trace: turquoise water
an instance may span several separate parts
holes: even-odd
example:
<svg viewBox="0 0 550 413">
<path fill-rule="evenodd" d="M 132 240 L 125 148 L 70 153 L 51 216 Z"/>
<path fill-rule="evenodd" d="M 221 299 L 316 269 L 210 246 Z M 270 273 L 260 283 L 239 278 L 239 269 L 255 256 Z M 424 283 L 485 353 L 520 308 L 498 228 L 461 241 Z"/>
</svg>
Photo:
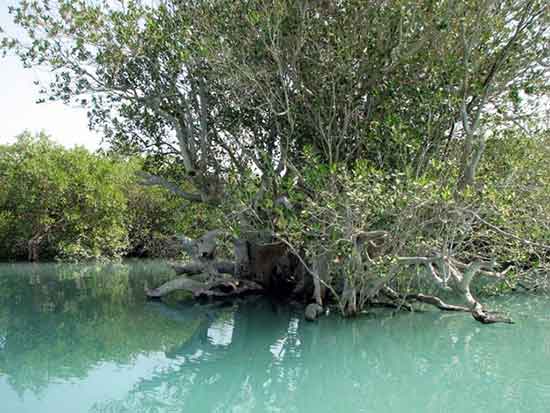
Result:
<svg viewBox="0 0 550 413">
<path fill-rule="evenodd" d="M 167 266 L 152 261 L 102 265 L 0 264 L 0 413 L 123 412 L 526 412 L 550 412 L 550 301 L 541 297 L 511 297 L 492 302 L 492 307 L 509 310 L 517 323 L 483 326 L 467 315 L 433 311 L 412 314 L 384 312 L 354 320 L 326 317 L 315 323 L 304 323 L 300 312 L 261 300 L 249 301 L 221 306 L 200 306 L 175 300 L 166 304 L 145 301 L 143 295 L 144 282 L 153 285 L 170 278 Z"/>
</svg>

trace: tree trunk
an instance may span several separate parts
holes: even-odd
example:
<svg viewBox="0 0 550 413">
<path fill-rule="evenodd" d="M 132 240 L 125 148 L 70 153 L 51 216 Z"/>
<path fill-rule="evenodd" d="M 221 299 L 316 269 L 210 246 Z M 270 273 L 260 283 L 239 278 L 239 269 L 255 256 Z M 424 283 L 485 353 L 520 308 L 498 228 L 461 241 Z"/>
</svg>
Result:
<svg viewBox="0 0 550 413">
<path fill-rule="evenodd" d="M 152 298 L 158 298 L 177 290 L 184 290 L 189 291 L 195 296 L 202 296 L 215 297 L 256 292 L 279 295 L 286 297 L 292 294 L 298 284 L 302 281 L 303 273 L 297 260 L 292 259 L 292 255 L 285 244 L 281 243 L 260 244 L 256 242 L 242 239 L 234 239 L 234 255 L 235 261 L 215 260 L 217 239 L 223 234 L 219 231 L 211 231 L 196 240 L 192 240 L 186 237 L 178 237 L 182 242 L 182 246 L 193 258 L 193 262 L 173 266 L 176 273 L 186 275 L 170 281 L 154 289 L 146 289 L 147 295 Z"/>
<path fill-rule="evenodd" d="M 479 137 L 476 145 L 471 144 L 466 146 L 461 169 L 461 173 L 458 184 L 459 192 L 470 186 L 474 185 L 477 169 L 485 149 L 485 138 Z"/>
</svg>

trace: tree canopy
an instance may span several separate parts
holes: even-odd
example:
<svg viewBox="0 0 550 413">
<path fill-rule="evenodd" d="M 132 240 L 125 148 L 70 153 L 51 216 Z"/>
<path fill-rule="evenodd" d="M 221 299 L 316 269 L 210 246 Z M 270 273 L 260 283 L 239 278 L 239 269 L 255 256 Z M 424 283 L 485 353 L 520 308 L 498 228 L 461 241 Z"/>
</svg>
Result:
<svg viewBox="0 0 550 413">
<path fill-rule="evenodd" d="M 27 66 L 48 66 L 56 77 L 42 89 L 44 99 L 76 103 L 87 107 L 91 126 L 102 130 L 114 153 L 147 156 L 143 183 L 163 186 L 189 202 L 205 204 L 216 223 L 235 235 L 264 231 L 298 255 L 316 284 L 315 302 L 321 303 L 319 281 L 336 296 L 343 314 L 354 314 L 389 285 L 406 292 L 414 282 L 410 269 L 413 265 L 446 290 L 452 282 L 473 309 L 477 304 L 469 289 L 470 280 L 481 271 L 501 281 L 509 267 L 500 259 L 511 251 L 529 250 L 512 260 L 518 273 L 547 263 L 549 239 L 547 209 L 518 208 L 520 192 L 531 202 L 543 199 L 549 183 L 543 175 L 532 183 L 482 159 L 514 164 L 517 169 L 547 168 L 544 161 L 524 158 L 545 153 L 548 136 L 540 120 L 548 94 L 550 55 L 550 7 L 545 0 L 338 1 L 253 0 L 241 2 L 223 0 L 177 1 L 24 0 L 10 10 L 28 38 L 4 38 L 3 50 L 16 53 Z M 512 149 L 512 141 L 521 145 L 521 150 Z M 512 209 L 504 206 L 515 198 Z"/>
<path fill-rule="evenodd" d="M 520 100 L 546 92 L 547 86 L 549 12 L 547 2 L 530 0 L 418 2 L 414 1 L 368 2 L 358 1 L 330 2 L 254 1 L 244 2 L 212 1 L 148 1 L 30 0 L 12 9 L 16 22 L 27 31 L 28 40 L 5 39 L 4 46 L 15 51 L 28 66 L 45 65 L 55 70 L 55 80 L 43 88 L 44 98 L 79 103 L 89 108 L 91 126 L 102 128 L 114 148 L 144 151 L 181 163 L 195 189 L 186 196 L 191 199 L 221 199 L 229 176 L 248 177 L 251 170 L 265 178 L 261 184 L 273 187 L 275 178 L 292 166 L 299 168 L 302 154 L 306 147 L 312 147 L 328 165 L 367 159 L 385 170 L 411 168 L 422 174 L 431 159 L 449 159 L 448 145 L 457 142 L 462 178 L 471 184 L 490 124 L 522 119 Z"/>
</svg>

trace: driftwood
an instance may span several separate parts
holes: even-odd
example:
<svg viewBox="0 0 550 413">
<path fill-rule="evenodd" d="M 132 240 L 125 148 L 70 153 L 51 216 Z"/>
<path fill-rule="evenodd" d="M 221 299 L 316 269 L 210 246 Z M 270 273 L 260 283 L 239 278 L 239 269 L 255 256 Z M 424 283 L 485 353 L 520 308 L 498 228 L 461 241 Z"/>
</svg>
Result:
<svg viewBox="0 0 550 413">
<path fill-rule="evenodd" d="M 216 260 L 216 252 L 218 239 L 224 234 L 220 231 L 210 231 L 203 236 L 195 240 L 182 236 L 177 237 L 182 247 L 193 260 L 189 263 L 173 265 L 174 272 L 181 276 L 153 289 L 146 289 L 147 296 L 151 298 L 158 298 L 177 290 L 183 290 L 191 292 L 195 298 L 210 297 L 214 298 L 256 293 L 279 293 L 284 295 L 293 290 L 300 281 L 299 262 L 293 256 L 284 243 L 268 243 L 260 244 L 253 241 L 238 239 L 233 239 L 235 261 L 223 260 Z"/>
<path fill-rule="evenodd" d="M 169 293 L 178 290 L 182 290 L 191 292 L 194 298 L 221 297 L 227 297 L 240 296 L 248 294 L 258 294 L 263 292 L 263 287 L 253 281 L 229 279 L 221 280 L 205 283 L 193 280 L 186 277 L 180 277 L 176 279 L 166 283 L 155 289 L 146 289 L 146 293 L 149 298 L 160 298 Z"/>
</svg>

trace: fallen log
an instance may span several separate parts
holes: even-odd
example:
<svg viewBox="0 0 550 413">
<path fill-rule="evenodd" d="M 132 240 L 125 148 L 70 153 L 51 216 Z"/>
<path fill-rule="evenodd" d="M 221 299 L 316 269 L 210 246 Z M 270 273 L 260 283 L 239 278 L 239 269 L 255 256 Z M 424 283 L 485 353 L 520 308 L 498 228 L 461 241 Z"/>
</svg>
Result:
<svg viewBox="0 0 550 413">
<path fill-rule="evenodd" d="M 182 276 L 168 282 L 154 289 L 145 288 L 145 292 L 148 298 L 160 298 L 176 290 L 183 290 L 192 293 L 194 298 L 219 297 L 225 297 L 240 296 L 248 294 L 258 294 L 263 292 L 263 287 L 257 283 L 247 280 L 238 280 L 231 278 L 225 278 L 207 282 L 203 282 L 197 281 L 186 276 Z"/>
</svg>

